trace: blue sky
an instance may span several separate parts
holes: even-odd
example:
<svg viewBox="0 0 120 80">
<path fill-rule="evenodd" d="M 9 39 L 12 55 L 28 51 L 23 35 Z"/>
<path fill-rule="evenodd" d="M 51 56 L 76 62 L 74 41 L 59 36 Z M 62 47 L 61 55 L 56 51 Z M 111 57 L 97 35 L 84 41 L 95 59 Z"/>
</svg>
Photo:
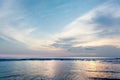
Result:
<svg viewBox="0 0 120 80">
<path fill-rule="evenodd" d="M 83 56 L 88 57 L 102 57 L 100 56 L 111 57 L 120 56 L 120 27 L 119 29 L 120 21 L 120 1 L 118 0 L 18 0 L 0 0 L 0 53 L 0 57 L 79 57 Z"/>
</svg>

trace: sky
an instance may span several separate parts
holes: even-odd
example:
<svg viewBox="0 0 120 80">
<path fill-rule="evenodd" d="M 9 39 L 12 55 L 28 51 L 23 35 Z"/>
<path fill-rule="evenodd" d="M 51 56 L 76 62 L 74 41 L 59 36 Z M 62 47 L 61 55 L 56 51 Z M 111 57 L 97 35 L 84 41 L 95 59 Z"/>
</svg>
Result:
<svg viewBox="0 0 120 80">
<path fill-rule="evenodd" d="M 0 59 L 1 57 L 10 58 L 29 58 L 50 57 L 120 57 L 120 0 L 0 0 Z"/>
</svg>

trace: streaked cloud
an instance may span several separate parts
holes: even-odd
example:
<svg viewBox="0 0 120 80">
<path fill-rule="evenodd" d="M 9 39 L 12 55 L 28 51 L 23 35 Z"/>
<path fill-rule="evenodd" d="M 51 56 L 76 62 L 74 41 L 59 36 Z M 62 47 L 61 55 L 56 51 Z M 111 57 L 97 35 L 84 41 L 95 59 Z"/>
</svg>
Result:
<svg viewBox="0 0 120 80">
<path fill-rule="evenodd" d="M 33 26 L 31 23 L 27 22 L 26 16 L 22 14 L 22 11 L 20 12 L 21 9 L 18 8 L 18 10 L 15 8 L 13 7 L 17 7 L 17 1 L 15 0 L 10 0 L 12 1 L 7 0 L 5 1 L 4 2 L 4 3 L 0 11 L 1 12 L 0 17 L 0 37 L 4 39 L 5 40 L 12 42 L 14 42 L 24 44 L 30 49 L 35 50 L 41 50 L 42 48 L 42 51 L 45 47 L 45 49 L 48 48 L 48 43 L 50 43 L 50 41 L 46 40 L 42 40 L 38 38 L 37 39 L 35 38 L 31 38 L 33 37 L 29 35 L 32 35 L 35 30 L 36 32 L 37 27 Z"/>
<path fill-rule="evenodd" d="M 74 20 L 65 26 L 61 26 L 61 29 L 59 30 L 56 29 L 55 33 L 45 32 L 39 27 L 41 26 L 39 23 L 39 26 L 32 23 L 29 19 L 32 19 L 30 18 L 29 18 L 23 8 L 19 3 L 19 1 L 15 0 L 10 0 L 12 1 L 6 0 L 2 2 L 4 3 L 3 4 L 0 9 L 0 38 L 4 39 L 5 41 L 23 44 L 27 48 L 31 51 L 40 51 L 44 53 L 45 52 L 43 51 L 52 53 L 53 52 L 60 56 L 60 52 L 61 54 L 61 56 L 78 56 L 82 55 L 85 56 L 104 56 L 104 54 L 99 55 L 101 54 L 99 53 L 106 53 L 105 56 L 109 55 L 110 53 L 112 57 L 114 52 L 119 55 L 120 49 L 120 26 L 119 28 L 120 22 L 120 2 L 119 2 L 116 0 L 111 0 L 104 3 L 91 10 L 90 11 Z M 54 11 L 54 8 L 52 13 L 50 10 L 50 14 L 49 15 L 49 11 L 44 15 L 40 17 L 42 17 L 48 19 L 49 17 L 47 16 L 57 13 L 53 13 Z M 64 5 L 58 6 L 55 9 L 56 10 L 58 9 L 63 10 L 60 8 L 66 8 L 65 10 L 65 12 L 68 7 L 66 7 L 66 4 L 62 4 Z M 49 25 L 48 27 L 44 28 L 46 29 L 48 28 L 50 29 Z M 109 52 L 111 51 L 112 52 L 112 50 L 115 51 L 112 53 Z M 38 11 L 41 13 L 43 12 Z M 37 5 L 38 7 L 40 6 L 38 5 Z M 47 22 L 44 23 L 47 24 Z M 46 54 L 48 55 L 50 53 Z M 68 11 L 67 14 L 69 11 L 68 9 Z M 45 30 L 48 31 L 50 30 Z M 43 38 L 46 37 L 48 38 Z M 62 28 L 62 32 L 61 30 Z"/>
<path fill-rule="evenodd" d="M 117 1 L 109 1 L 99 6 L 82 16 L 72 22 L 66 26 L 62 32 L 59 34 L 55 36 L 57 36 L 57 40 L 56 41 L 52 46 L 58 47 L 70 51 L 71 48 L 73 50 L 72 52 L 74 53 L 74 50 L 75 52 L 78 51 L 74 48 L 82 47 L 84 48 L 88 47 L 92 47 L 113 46 L 119 48 L 120 48 L 120 27 L 119 29 L 120 21 L 119 23 L 120 19 L 120 3 L 117 3 Z M 72 44 L 70 41 L 69 43 L 71 37 L 72 39 Z M 80 48 L 79 53 L 82 53 L 81 49 Z M 62 41 L 65 39 L 66 39 L 64 42 Z M 98 51 L 94 52 L 97 53 L 97 52 Z M 68 38 L 68 41 L 66 41 L 67 40 Z M 103 52 L 104 54 L 104 49 Z M 73 43 L 74 42 L 76 43 Z"/>
</svg>

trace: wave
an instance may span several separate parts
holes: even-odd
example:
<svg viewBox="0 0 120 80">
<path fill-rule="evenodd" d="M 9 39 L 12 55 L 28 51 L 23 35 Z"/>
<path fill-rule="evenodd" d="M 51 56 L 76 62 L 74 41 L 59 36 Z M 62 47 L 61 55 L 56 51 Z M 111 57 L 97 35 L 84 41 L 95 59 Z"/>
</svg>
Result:
<svg viewBox="0 0 120 80">
<path fill-rule="evenodd" d="M 2 58 L 1 57 L 0 61 L 19 61 L 32 60 L 75 60 L 88 61 L 93 61 L 100 60 L 104 61 L 104 60 L 109 62 L 112 61 L 120 61 L 120 58 L 109 58 L 107 57 L 103 58 L 105 57 L 99 58 L 101 57 L 94 58 L 96 57 L 92 58 L 83 58 L 79 57 L 81 58 L 29 58 L 15 59 L 8 59 L 4 58 L 6 59 Z"/>
<path fill-rule="evenodd" d="M 103 58 L 104 57 L 100 58 L 101 57 L 94 58 L 96 57 L 92 58 L 83 58 L 79 57 L 81 58 L 29 58 L 15 59 L 8 59 L 4 58 L 6 59 L 2 58 L 1 57 L 0 61 L 19 61 L 32 60 L 58 60 L 62 61 L 63 60 L 75 60 L 88 61 L 97 61 L 97 60 L 110 62 L 113 61 L 120 61 L 120 58 L 105 58 L 107 57 Z"/>
</svg>

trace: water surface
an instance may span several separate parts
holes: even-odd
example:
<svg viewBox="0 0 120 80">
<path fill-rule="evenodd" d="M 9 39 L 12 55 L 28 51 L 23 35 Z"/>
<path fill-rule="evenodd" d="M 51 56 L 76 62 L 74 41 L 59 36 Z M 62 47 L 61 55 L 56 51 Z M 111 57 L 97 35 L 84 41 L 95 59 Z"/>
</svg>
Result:
<svg viewBox="0 0 120 80">
<path fill-rule="evenodd" d="M 120 59 L 116 58 L 108 59 L 108 58 L 106 59 L 89 59 L 71 60 L 32 60 L 12 61 L 0 61 L 0 80 L 120 80 Z"/>
</svg>

